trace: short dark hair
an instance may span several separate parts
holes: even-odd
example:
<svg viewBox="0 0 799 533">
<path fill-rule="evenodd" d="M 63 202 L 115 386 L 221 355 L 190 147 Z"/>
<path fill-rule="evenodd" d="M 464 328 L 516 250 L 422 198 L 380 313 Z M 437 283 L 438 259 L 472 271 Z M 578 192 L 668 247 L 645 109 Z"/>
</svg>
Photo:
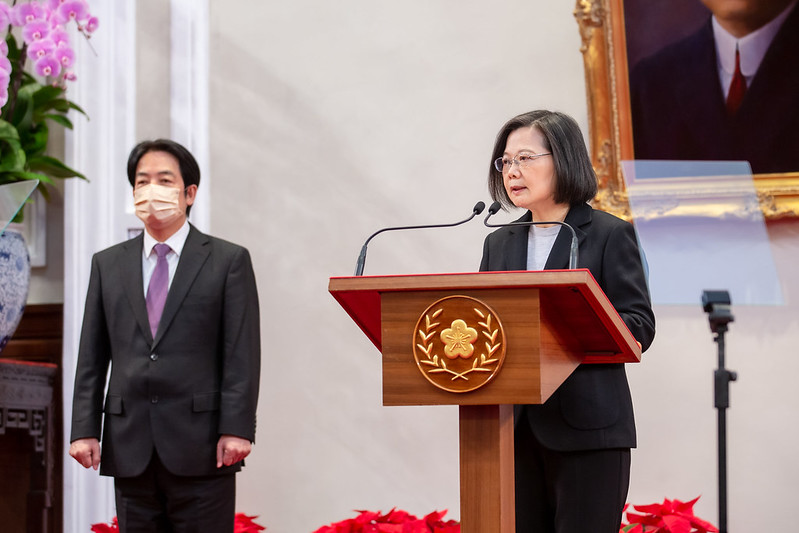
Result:
<svg viewBox="0 0 799 533">
<path fill-rule="evenodd" d="M 195 185 L 199 186 L 200 178 L 200 169 L 198 163 L 190 152 L 182 145 L 174 141 L 167 139 L 157 139 L 155 140 L 142 141 L 133 148 L 129 156 L 127 166 L 127 174 L 131 186 L 135 186 L 136 172 L 139 161 L 146 153 L 153 152 L 164 152 L 168 153 L 177 159 L 182 178 L 184 183 L 184 187 Z M 191 206 L 189 204 L 186 211 L 188 217 Z"/>
<path fill-rule="evenodd" d="M 536 110 L 519 115 L 506 122 L 497 135 L 491 159 L 488 180 L 489 191 L 493 200 L 498 201 L 506 208 L 514 206 L 505 189 L 502 173 L 494 168 L 493 161 L 502 157 L 510 134 L 518 129 L 526 127 L 535 127 L 542 133 L 546 141 L 546 149 L 552 153 L 555 168 L 556 180 L 554 198 L 555 203 L 565 203 L 571 206 L 587 202 L 597 194 L 597 180 L 581 130 L 573 118 L 563 113 L 544 110 Z"/>
</svg>

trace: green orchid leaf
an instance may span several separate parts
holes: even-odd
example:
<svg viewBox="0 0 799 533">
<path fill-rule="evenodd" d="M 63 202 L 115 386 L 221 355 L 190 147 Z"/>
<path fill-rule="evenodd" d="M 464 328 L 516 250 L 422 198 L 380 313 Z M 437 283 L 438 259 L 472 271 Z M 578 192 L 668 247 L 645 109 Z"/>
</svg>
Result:
<svg viewBox="0 0 799 533">
<path fill-rule="evenodd" d="M 15 141 L 19 144 L 19 134 L 16 128 L 10 123 L 4 120 L 0 119 L 0 141 Z"/>
<path fill-rule="evenodd" d="M 68 100 L 69 108 L 74 110 L 80 113 L 86 117 L 88 119 L 89 119 L 89 115 L 79 106 L 73 102 Z"/>
<path fill-rule="evenodd" d="M 17 147 L 17 148 L 12 147 L 8 150 L 2 150 L 2 160 L 0 160 L 0 173 L 21 172 L 25 171 L 26 159 L 26 154 L 21 148 Z"/>
<path fill-rule="evenodd" d="M 33 124 L 33 99 L 32 95 L 33 89 L 32 84 L 22 86 L 17 94 L 12 116 L 8 117 L 8 121 L 14 125 L 19 131 L 24 131 L 30 129 Z"/>
<path fill-rule="evenodd" d="M 49 136 L 49 129 L 46 123 L 40 123 L 26 132 L 21 132 L 21 143 L 24 150 L 25 150 L 29 157 L 41 155 L 45 153 L 48 144 Z"/>
<path fill-rule="evenodd" d="M 68 129 L 73 129 L 73 123 L 66 116 L 58 114 L 53 114 L 52 113 L 43 115 L 43 117 L 59 124 L 64 127 Z"/>
<path fill-rule="evenodd" d="M 48 176 L 44 174 L 34 172 L 24 171 L 11 171 L 4 174 L 15 179 L 8 181 L 39 180 L 40 182 L 40 189 L 43 183 L 54 184 L 53 180 Z"/>
<path fill-rule="evenodd" d="M 68 166 L 54 157 L 46 156 L 36 156 L 28 159 L 28 169 L 35 172 L 40 172 L 58 178 L 62 178 L 77 177 L 86 180 L 88 179 L 84 175 Z"/>
<path fill-rule="evenodd" d="M 50 85 L 42 86 L 33 93 L 34 105 L 38 107 L 45 105 L 50 102 L 62 98 L 65 91 L 62 87 L 58 87 Z"/>
</svg>

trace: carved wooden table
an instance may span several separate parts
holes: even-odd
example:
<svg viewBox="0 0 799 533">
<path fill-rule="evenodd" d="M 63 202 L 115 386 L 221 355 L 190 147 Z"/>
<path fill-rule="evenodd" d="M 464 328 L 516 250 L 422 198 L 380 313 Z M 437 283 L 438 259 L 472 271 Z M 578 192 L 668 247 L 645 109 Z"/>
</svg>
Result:
<svg viewBox="0 0 799 533">
<path fill-rule="evenodd" d="M 30 459 L 29 481 L 27 495 L 16 494 L 14 498 L 19 503 L 24 502 L 26 511 L 24 527 L 26 532 L 51 532 L 54 490 L 53 483 L 53 468 L 55 451 L 53 385 L 58 368 L 55 364 L 23 361 L 0 358 L 0 444 L 14 436 L 19 441 L 21 430 L 29 439 L 28 451 Z M 4 516 L 2 531 L 11 531 L 15 520 L 21 520 L 21 510 L 18 505 L 16 519 L 12 518 L 10 524 Z M 19 480 L 9 479 L 3 476 L 3 480 L 16 491 L 26 485 Z M 15 450 L 7 451 L 13 460 Z M 1 490 L 5 494 L 11 487 L 7 486 Z"/>
</svg>

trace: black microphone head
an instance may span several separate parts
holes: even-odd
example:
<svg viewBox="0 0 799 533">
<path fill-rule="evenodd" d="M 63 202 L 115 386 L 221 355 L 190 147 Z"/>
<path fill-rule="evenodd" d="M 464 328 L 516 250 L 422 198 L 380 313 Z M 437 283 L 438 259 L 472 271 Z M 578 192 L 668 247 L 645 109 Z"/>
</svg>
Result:
<svg viewBox="0 0 799 533">
<path fill-rule="evenodd" d="M 496 201 L 494 202 L 493 202 L 489 208 L 488 213 L 489 211 L 489 215 L 493 215 L 497 213 L 500 210 L 501 206 L 500 202 Z"/>
<path fill-rule="evenodd" d="M 485 208 L 485 203 L 482 201 L 478 201 L 475 205 L 473 209 L 473 212 L 475 216 L 481 214 Z"/>
</svg>

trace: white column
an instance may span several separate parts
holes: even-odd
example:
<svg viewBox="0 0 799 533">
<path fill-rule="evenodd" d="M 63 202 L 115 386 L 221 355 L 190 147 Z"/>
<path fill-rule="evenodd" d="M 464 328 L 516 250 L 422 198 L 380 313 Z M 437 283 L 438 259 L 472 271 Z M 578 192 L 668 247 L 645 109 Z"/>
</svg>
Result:
<svg viewBox="0 0 799 533">
<path fill-rule="evenodd" d="M 203 231 L 210 231 L 210 193 L 209 136 L 208 132 L 209 112 L 208 108 L 209 94 L 209 49 L 209 9 L 208 0 L 171 0 L 171 77 L 170 81 L 171 93 L 171 135 L 173 140 L 182 144 L 194 155 L 201 169 L 201 183 L 196 201 L 191 210 L 191 222 Z"/>
<path fill-rule="evenodd" d="M 77 81 L 69 85 L 66 95 L 88 113 L 90 120 L 76 113 L 71 116 L 76 128 L 66 136 L 66 163 L 84 173 L 91 181 L 68 180 L 65 187 L 64 336 L 63 371 L 64 436 L 65 452 L 69 444 L 71 412 L 78 344 L 92 254 L 126 238 L 126 228 L 129 224 L 130 189 L 125 172 L 127 155 L 135 140 L 135 29 L 136 13 L 134 0 L 91 0 L 92 13 L 99 18 L 100 26 L 91 39 L 91 47 L 79 37 L 75 40 Z M 86 470 L 64 453 L 64 532 L 89 532 L 91 523 L 108 522 L 115 514 L 112 479 L 101 477 L 92 470 Z"/>
</svg>

